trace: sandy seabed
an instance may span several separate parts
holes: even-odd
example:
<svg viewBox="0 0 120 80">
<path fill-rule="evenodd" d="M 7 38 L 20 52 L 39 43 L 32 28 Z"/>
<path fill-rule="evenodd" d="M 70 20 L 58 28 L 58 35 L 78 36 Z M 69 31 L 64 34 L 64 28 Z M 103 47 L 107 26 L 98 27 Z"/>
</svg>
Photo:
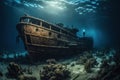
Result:
<svg viewBox="0 0 120 80">
<path fill-rule="evenodd" d="M 76 57 L 75 55 L 74 57 L 67 59 L 62 59 L 58 61 L 57 62 L 57 63 L 64 64 L 65 64 L 71 73 L 70 75 L 71 77 L 67 80 L 90 80 L 90 78 L 92 78 L 98 75 L 98 71 L 100 71 L 100 67 L 102 63 L 103 60 L 109 60 L 114 57 L 115 51 L 113 50 L 110 51 L 105 53 L 106 52 L 101 51 L 97 51 L 90 53 L 92 52 L 84 52 Z M 32 72 L 32 74 L 28 74 L 26 71 L 24 74 L 25 75 L 31 75 L 37 78 L 37 80 L 41 80 L 40 77 L 40 70 L 42 70 L 44 65 L 46 65 L 46 63 L 39 63 L 36 65 L 22 64 L 18 64 L 23 68 L 21 69 L 26 69 L 30 68 Z M 0 65 L 0 70 L 3 74 L 2 78 L 1 76 L 0 79 L 1 80 L 17 80 L 15 79 L 7 78 L 5 74 L 8 72 L 7 68 L 9 64 L 9 62 L 1 62 Z M 98 64 L 94 64 L 94 66 L 90 67 L 91 72 L 88 72 L 85 67 L 85 64 L 88 60 L 88 63 L 90 58 L 94 58 L 97 63 Z M 115 65 L 115 62 L 112 60 L 110 63 L 109 61 L 109 65 Z M 86 58 L 86 62 L 83 62 L 83 57 Z"/>
</svg>

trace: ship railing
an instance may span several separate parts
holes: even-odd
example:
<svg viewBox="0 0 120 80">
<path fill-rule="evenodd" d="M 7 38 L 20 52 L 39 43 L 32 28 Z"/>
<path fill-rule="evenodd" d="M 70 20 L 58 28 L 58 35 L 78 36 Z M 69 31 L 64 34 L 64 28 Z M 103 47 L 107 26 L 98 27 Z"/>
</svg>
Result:
<svg viewBox="0 0 120 80">
<path fill-rule="evenodd" d="M 41 19 L 30 16 L 26 15 L 28 16 L 24 16 L 20 18 L 20 22 L 23 22 L 35 24 L 41 26 L 45 27 L 46 28 L 60 32 L 60 33 L 69 34 L 69 35 L 74 37 L 75 39 L 76 37 L 77 36 L 68 31 L 63 28 L 59 27 L 58 25 L 54 25 L 54 24 L 48 22 Z"/>
</svg>

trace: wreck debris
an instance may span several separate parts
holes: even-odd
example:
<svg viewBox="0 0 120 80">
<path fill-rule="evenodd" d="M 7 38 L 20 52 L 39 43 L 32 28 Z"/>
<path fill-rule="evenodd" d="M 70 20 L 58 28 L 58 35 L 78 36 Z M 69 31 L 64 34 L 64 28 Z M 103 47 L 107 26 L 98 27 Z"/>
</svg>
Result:
<svg viewBox="0 0 120 80">
<path fill-rule="evenodd" d="M 50 61 L 49 63 L 42 68 L 44 69 L 40 71 L 40 76 L 41 80 L 65 80 L 70 77 L 70 72 L 65 65 L 59 64 L 52 62 L 51 61 L 53 61 L 57 62 L 54 60 L 47 60 L 47 62 Z"/>
</svg>

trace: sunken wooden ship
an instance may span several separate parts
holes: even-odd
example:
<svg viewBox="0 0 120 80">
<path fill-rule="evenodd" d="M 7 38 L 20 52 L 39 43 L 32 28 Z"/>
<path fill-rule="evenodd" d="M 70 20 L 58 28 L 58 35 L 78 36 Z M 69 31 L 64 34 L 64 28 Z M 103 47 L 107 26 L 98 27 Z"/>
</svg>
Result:
<svg viewBox="0 0 120 80">
<path fill-rule="evenodd" d="M 76 29 L 72 29 L 66 28 L 61 26 L 61 24 L 56 24 L 58 25 L 50 23 L 41 19 L 40 19 L 27 15 L 20 17 L 20 22 L 18 23 L 16 27 L 18 31 L 19 35 L 24 43 L 25 48 L 28 52 L 30 55 L 35 56 L 42 55 L 40 56 L 45 55 L 54 55 L 52 56 L 57 55 L 57 56 L 60 55 L 68 55 L 77 53 L 84 50 L 89 50 L 93 48 L 93 39 L 90 37 L 77 37 L 76 32 L 77 34 L 77 30 Z"/>
</svg>

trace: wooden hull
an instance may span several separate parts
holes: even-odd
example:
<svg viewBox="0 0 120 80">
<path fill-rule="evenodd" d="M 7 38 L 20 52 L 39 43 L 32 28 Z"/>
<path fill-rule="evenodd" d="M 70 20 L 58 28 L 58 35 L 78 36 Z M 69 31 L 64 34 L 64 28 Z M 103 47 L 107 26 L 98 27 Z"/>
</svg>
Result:
<svg viewBox="0 0 120 80">
<path fill-rule="evenodd" d="M 34 24 L 24 22 L 20 22 L 16 27 L 22 40 L 23 40 L 25 48 L 29 53 L 32 57 L 37 58 L 34 56 L 37 56 L 39 58 L 43 56 L 49 57 L 53 58 L 51 57 L 60 56 L 69 55 L 78 53 L 84 50 L 88 50 L 93 48 L 93 42 L 92 38 L 85 37 L 80 39 L 78 39 L 78 37 L 73 36 L 70 34 L 71 35 L 61 33 L 61 31 L 59 32 L 56 31 L 51 29 L 52 28 L 48 29 L 40 25 L 39 26 Z"/>
<path fill-rule="evenodd" d="M 28 51 L 30 55 L 33 60 L 45 59 L 52 58 L 56 58 L 57 59 L 58 58 L 72 56 L 77 53 L 80 53 L 81 50 L 79 50 L 71 48 L 72 49 L 68 48 L 62 48 L 50 47 L 36 46 L 31 45 L 27 45 L 27 47 L 30 49 Z"/>
</svg>

